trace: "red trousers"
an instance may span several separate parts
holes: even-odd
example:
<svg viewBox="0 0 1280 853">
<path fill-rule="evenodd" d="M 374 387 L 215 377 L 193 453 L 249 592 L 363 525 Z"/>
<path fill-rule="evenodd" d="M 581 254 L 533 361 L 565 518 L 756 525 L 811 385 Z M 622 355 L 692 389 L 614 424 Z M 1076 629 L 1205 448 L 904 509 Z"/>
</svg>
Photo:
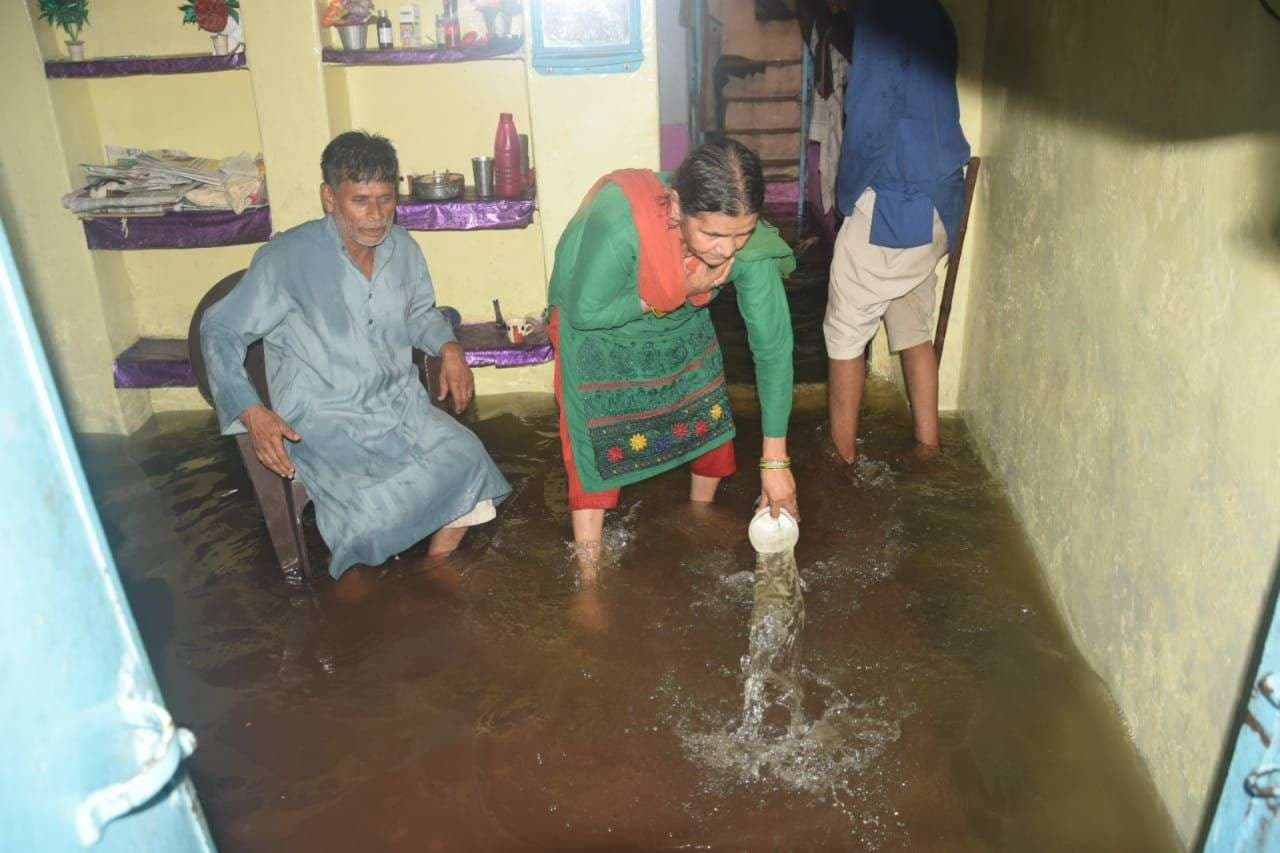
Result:
<svg viewBox="0 0 1280 853">
<path fill-rule="evenodd" d="M 595 509 L 615 509 L 619 502 L 621 488 L 593 492 L 583 491 L 574 460 L 564 409 L 562 386 L 563 381 L 559 342 L 558 309 L 553 309 L 549 329 L 550 337 L 555 351 L 554 370 L 554 382 L 556 399 L 559 409 L 559 428 L 563 458 L 568 479 L 569 503 L 571 510 Z M 732 440 L 729 440 L 690 462 L 691 473 L 710 478 L 720 478 L 732 475 L 737 470 Z"/>
</svg>

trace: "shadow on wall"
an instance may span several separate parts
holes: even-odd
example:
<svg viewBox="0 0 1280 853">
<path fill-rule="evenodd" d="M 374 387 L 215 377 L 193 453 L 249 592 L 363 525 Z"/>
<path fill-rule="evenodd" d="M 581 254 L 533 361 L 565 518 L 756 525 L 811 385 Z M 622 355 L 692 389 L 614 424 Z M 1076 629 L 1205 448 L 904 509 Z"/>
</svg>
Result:
<svg viewBox="0 0 1280 853">
<path fill-rule="evenodd" d="M 1257 191 L 1265 195 L 1261 209 L 1269 212 L 1260 225 L 1254 221 L 1232 236 L 1256 249 L 1280 255 L 1280 22 L 1268 15 L 1259 0 L 1139 0 L 1123 3 L 1094 0 L 1073 4 L 1019 0 L 989 0 L 985 69 L 981 84 L 988 98 L 1001 96 L 1018 101 L 1020 107 L 1147 145 L 1190 143 L 1258 133 L 1276 137 L 1259 164 Z M 955 0 L 955 6 L 976 0 Z"/>
</svg>

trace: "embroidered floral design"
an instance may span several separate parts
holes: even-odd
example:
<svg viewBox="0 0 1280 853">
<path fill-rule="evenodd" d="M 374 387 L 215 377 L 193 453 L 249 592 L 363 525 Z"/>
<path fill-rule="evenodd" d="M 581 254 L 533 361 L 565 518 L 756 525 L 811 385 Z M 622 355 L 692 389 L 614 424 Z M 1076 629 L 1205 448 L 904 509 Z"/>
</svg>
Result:
<svg viewBox="0 0 1280 853">
<path fill-rule="evenodd" d="M 710 415 L 713 420 L 718 420 L 723 416 L 724 412 L 723 407 L 718 402 L 710 408 Z"/>
<path fill-rule="evenodd" d="M 673 426 L 672 430 L 677 439 L 683 439 L 687 437 L 688 433 L 688 426 L 682 422 L 678 422 Z"/>
<path fill-rule="evenodd" d="M 632 450 L 638 453 L 644 451 L 648 445 L 648 438 L 643 434 L 638 433 L 632 435 L 629 440 L 629 443 Z"/>
<path fill-rule="evenodd" d="M 615 464 L 623 460 L 624 455 L 624 451 L 619 447 L 615 445 L 610 447 L 607 452 L 608 459 Z"/>
<path fill-rule="evenodd" d="M 698 436 L 704 436 L 708 431 L 708 422 L 704 419 L 698 419 L 695 424 L 694 428 L 695 432 Z"/>
</svg>

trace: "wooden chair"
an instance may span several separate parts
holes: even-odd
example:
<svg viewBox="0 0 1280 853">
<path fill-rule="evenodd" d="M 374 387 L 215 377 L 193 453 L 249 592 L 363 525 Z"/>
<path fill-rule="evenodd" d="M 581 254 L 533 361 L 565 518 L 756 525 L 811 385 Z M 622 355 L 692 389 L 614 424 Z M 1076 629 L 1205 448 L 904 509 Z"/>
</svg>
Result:
<svg viewBox="0 0 1280 853">
<path fill-rule="evenodd" d="M 307 580 L 313 579 L 313 571 L 301 523 L 302 513 L 310 501 L 310 497 L 301 482 L 284 478 L 267 468 L 258 460 L 249 436 L 243 433 L 235 436 L 236 443 L 252 485 L 257 504 L 267 526 L 269 536 L 281 570 L 288 578 L 296 578 L 299 568 Z M 246 270 L 240 270 L 220 280 L 203 297 L 195 309 L 188 332 L 189 355 L 200 393 L 213 405 L 200 339 L 200 324 L 206 310 L 232 291 Z M 264 405 L 271 406 L 265 368 L 264 348 L 261 341 L 256 341 L 247 350 L 245 366 L 253 385 Z"/>
<path fill-rule="evenodd" d="M 289 579 L 295 579 L 300 571 L 310 581 L 314 574 L 301 522 L 302 514 L 311 499 L 301 481 L 285 479 L 267 468 L 258 460 L 249 435 L 241 433 L 235 437 L 242 460 L 249 475 L 257 504 L 267 526 L 269 537 L 281 570 Z M 188 334 L 189 355 L 200 393 L 213 405 L 200 340 L 200 324 L 205 312 L 234 288 L 246 271 L 240 269 L 217 282 L 200 301 L 193 314 Z M 264 349 L 262 341 L 255 341 L 246 351 L 245 368 L 264 406 L 272 407 L 266 376 Z M 420 378 L 434 403 L 451 413 L 451 401 L 437 402 L 431 388 L 436 387 L 440 366 L 439 359 L 415 349 L 413 353 L 414 363 L 418 366 Z"/>
<path fill-rule="evenodd" d="M 974 156 L 967 163 L 965 169 L 965 200 L 961 219 L 951 248 L 935 334 L 934 346 L 936 358 L 940 366 L 942 357 L 956 283 L 982 158 Z"/>
</svg>

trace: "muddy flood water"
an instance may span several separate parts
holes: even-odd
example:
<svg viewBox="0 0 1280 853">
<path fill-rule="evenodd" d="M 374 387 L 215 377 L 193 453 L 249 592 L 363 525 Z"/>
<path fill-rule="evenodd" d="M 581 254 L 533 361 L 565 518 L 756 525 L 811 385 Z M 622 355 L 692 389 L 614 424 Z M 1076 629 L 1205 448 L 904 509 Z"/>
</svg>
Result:
<svg viewBox="0 0 1280 853">
<path fill-rule="evenodd" d="M 791 436 L 803 516 L 796 563 L 803 586 L 803 630 L 792 656 L 802 707 L 796 719 L 767 707 L 748 738 L 741 730 L 755 559 L 744 532 L 758 482 L 749 467 L 725 483 L 718 506 L 696 512 L 687 502 L 687 477 L 679 471 L 627 489 L 606 530 L 615 557 L 596 588 L 582 588 L 570 557 L 565 478 L 558 461 L 554 414 L 544 411 L 498 414 L 473 425 L 515 487 L 497 522 L 483 527 L 448 566 L 427 566 L 418 551 L 339 584 L 298 585 L 281 578 L 232 442 L 218 437 L 211 414 L 166 414 L 130 439 L 86 438 L 86 463 L 133 609 L 170 708 L 200 739 L 190 767 L 218 845 L 228 851 L 461 850 L 1050 850 L 1155 851 L 1178 847 L 1108 695 L 1068 641 L 1002 492 L 971 451 L 961 422 L 944 423 L 944 456 L 925 471 L 900 470 L 887 462 L 909 432 L 908 413 L 892 387 L 871 385 L 863 463 L 849 470 L 826 453 L 821 399 L 799 404 Z M 740 411 L 739 459 L 758 456 L 758 419 Z"/>
<path fill-rule="evenodd" d="M 859 465 L 840 466 L 826 448 L 822 335 L 827 257 L 812 245 L 787 283 L 796 338 L 797 404 L 790 437 L 802 513 L 799 547 L 759 562 L 747 539 L 760 442 L 745 328 L 730 297 L 712 303 L 737 413 L 739 474 L 724 483 L 715 507 L 691 506 L 684 470 L 629 488 L 605 527 L 610 558 L 595 586 L 581 584 L 572 558 L 566 486 L 550 397 L 484 399 L 482 419 L 469 419 L 514 487 L 496 522 L 474 530 L 448 564 L 427 564 L 422 546 L 381 567 L 355 569 L 341 583 L 289 581 L 278 570 L 233 441 L 218 436 L 212 414 L 164 414 L 132 438 L 83 438 L 86 468 L 137 620 L 169 708 L 200 740 L 189 766 L 219 847 L 227 851 L 579 851 L 674 850 L 1165 851 L 1179 846 L 1106 690 L 1073 648 L 1042 585 L 1038 568 L 1002 493 L 973 452 L 961 421 L 944 420 L 942 458 L 916 471 L 892 463 L 911 431 L 900 393 L 883 381 L 869 384 Z M 312 559 L 327 567 L 327 550 L 311 526 Z"/>
</svg>

